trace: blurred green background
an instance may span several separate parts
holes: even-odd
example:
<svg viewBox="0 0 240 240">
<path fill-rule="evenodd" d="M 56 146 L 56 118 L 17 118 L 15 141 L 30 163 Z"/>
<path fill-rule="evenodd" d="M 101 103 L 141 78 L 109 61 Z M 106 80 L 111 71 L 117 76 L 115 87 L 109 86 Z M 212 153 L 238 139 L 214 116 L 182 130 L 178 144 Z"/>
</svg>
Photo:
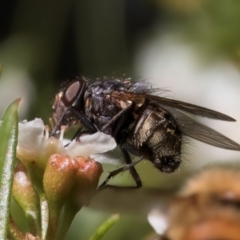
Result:
<svg viewBox="0 0 240 240">
<path fill-rule="evenodd" d="M 0 62 L 3 67 L 0 80 L 0 109 L 1 115 L 11 101 L 19 97 L 24 97 L 21 109 L 21 119 L 43 118 L 46 124 L 52 113 L 51 107 L 56 93 L 60 88 L 61 83 L 78 75 L 82 75 L 92 78 L 103 76 L 130 77 L 134 80 L 149 80 L 154 86 L 170 91 L 164 95 L 212 108 L 240 120 L 240 75 L 239 71 L 240 63 L 240 0 L 184 0 L 180 1 L 172 0 L 140 0 L 118 1 L 67 0 L 60 1 L 48 0 L 36 1 L 2 1 L 0 8 Z M 184 148 L 184 162 L 180 171 L 170 176 L 163 176 L 148 163 L 143 163 L 138 168 L 142 173 L 144 186 L 167 187 L 176 185 L 188 173 L 207 162 L 239 159 L 239 154 L 234 152 L 214 148 L 201 143 L 192 142 Z M 113 227 L 103 239 L 141 239 L 152 231 L 145 218 L 129 215 L 123 216 L 118 224 Z M 110 213 L 85 208 L 79 213 L 70 230 L 67 239 L 86 239 L 92 232 Z M 209 121 L 218 130 L 240 143 L 239 124 L 217 123 Z M 132 184 L 128 173 L 126 177 L 120 176 L 119 181 L 125 178 L 127 184 Z"/>
</svg>

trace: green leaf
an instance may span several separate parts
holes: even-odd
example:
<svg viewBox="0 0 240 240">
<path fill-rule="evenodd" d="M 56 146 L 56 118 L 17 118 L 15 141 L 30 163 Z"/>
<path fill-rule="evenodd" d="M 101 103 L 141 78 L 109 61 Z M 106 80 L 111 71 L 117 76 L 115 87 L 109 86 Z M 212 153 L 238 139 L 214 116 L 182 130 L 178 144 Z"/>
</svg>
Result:
<svg viewBox="0 0 240 240">
<path fill-rule="evenodd" d="M 107 219 L 104 223 L 100 225 L 96 231 L 95 231 L 89 239 L 90 240 L 100 240 L 113 225 L 119 220 L 120 216 L 119 214 L 115 214 L 113 215 Z"/>
<path fill-rule="evenodd" d="M 6 111 L 3 117 L 3 121 L 1 122 L 0 131 L 0 137 L 1 141 L 0 148 L 0 239 L 5 240 L 7 236 L 8 227 L 9 221 L 9 212 L 11 196 L 11 189 L 13 180 L 14 168 L 16 161 L 16 152 L 18 132 L 18 112 L 17 112 L 20 100 L 20 98 L 11 104 Z"/>
</svg>

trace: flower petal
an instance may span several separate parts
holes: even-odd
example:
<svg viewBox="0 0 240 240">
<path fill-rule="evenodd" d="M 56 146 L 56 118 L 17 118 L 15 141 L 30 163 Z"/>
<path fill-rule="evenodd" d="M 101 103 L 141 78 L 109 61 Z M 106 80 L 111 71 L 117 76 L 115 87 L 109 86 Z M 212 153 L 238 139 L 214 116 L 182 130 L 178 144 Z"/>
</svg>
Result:
<svg viewBox="0 0 240 240">
<path fill-rule="evenodd" d="M 165 232 L 168 227 L 168 220 L 166 214 L 163 214 L 163 212 L 157 209 L 152 209 L 149 213 L 147 217 L 150 224 L 153 228 L 157 234 L 161 235 Z"/>
<path fill-rule="evenodd" d="M 87 157 L 93 154 L 106 152 L 111 150 L 115 148 L 117 145 L 114 139 L 109 135 L 107 135 L 101 132 L 97 132 L 97 133 L 80 137 L 79 141 L 73 140 L 69 145 L 66 150 L 67 150 L 67 154 L 72 157 L 76 156 L 80 156 Z"/>
<path fill-rule="evenodd" d="M 19 152 L 23 151 L 26 152 L 31 153 L 35 153 L 41 146 L 42 141 L 44 136 L 44 124 L 42 120 L 42 119 L 37 118 L 29 122 L 25 120 L 24 121 L 19 123 L 18 145 L 17 150 Z"/>
</svg>

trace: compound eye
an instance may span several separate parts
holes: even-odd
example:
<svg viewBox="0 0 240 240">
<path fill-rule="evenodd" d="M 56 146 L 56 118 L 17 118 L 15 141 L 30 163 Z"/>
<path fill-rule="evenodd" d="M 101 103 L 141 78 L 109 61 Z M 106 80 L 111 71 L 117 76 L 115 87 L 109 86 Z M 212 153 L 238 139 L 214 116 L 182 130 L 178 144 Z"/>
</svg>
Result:
<svg viewBox="0 0 240 240">
<path fill-rule="evenodd" d="M 77 98 L 83 86 L 84 82 L 79 80 L 80 81 L 76 81 L 70 84 L 66 89 L 63 94 L 62 100 L 65 106 L 68 107 L 72 106 L 72 105 Z"/>
</svg>

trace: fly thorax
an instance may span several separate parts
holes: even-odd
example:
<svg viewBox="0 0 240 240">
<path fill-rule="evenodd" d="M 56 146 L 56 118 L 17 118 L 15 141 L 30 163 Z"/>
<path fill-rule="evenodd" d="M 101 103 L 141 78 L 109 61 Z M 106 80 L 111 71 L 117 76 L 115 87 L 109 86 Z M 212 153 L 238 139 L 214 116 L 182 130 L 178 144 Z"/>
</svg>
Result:
<svg viewBox="0 0 240 240">
<path fill-rule="evenodd" d="M 89 119 L 101 130 L 114 116 L 120 112 L 122 108 L 121 109 L 120 103 L 110 96 L 112 89 L 105 86 L 108 83 L 98 83 L 100 84 L 95 84 L 89 88 L 89 89 L 85 94 L 84 98 L 85 106 L 85 112 Z M 103 132 L 111 135 L 112 130 L 113 126 L 110 126 L 112 127 Z"/>
</svg>

